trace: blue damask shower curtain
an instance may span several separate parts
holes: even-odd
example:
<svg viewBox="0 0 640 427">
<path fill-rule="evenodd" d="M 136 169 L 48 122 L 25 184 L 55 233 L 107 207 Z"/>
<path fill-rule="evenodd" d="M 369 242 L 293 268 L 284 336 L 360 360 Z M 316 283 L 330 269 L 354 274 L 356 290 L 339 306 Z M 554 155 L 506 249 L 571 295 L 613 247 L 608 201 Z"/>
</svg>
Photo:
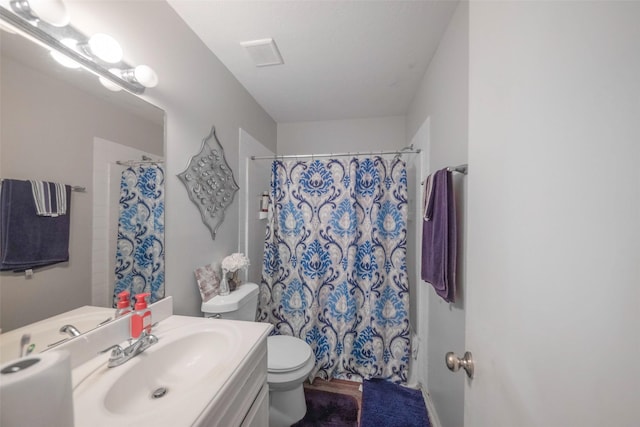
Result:
<svg viewBox="0 0 640 427">
<path fill-rule="evenodd" d="M 114 308 L 117 300 L 117 294 L 124 290 L 129 290 L 132 296 L 139 293 L 147 292 L 151 294 L 149 302 L 154 302 L 164 297 L 164 170 L 155 164 L 127 168 L 122 174 L 120 192 L 120 214 L 118 224 L 115 273 L 116 279 L 114 290 Z"/>
<path fill-rule="evenodd" d="M 408 315 L 408 283 L 406 262 L 407 183 L 405 162 L 400 159 L 388 160 L 379 157 L 343 160 L 279 161 L 273 162 L 270 204 L 271 218 L 267 227 L 258 315 L 258 320 L 272 323 L 275 327 L 275 333 L 296 336 L 306 341 L 314 351 L 316 363 L 310 378 L 387 378 L 397 382 L 406 382 L 407 378 L 410 347 L 410 331 Z"/>
</svg>

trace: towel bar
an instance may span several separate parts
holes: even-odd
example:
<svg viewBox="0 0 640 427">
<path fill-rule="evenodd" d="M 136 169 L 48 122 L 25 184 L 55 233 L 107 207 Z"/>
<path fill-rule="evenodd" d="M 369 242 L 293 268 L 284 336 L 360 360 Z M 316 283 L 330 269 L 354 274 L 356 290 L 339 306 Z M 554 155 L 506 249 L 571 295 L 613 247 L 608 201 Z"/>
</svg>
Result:
<svg viewBox="0 0 640 427">
<path fill-rule="evenodd" d="M 80 192 L 85 193 L 86 191 L 86 187 L 78 186 L 71 186 L 71 191 L 76 192 Z M 0 183 L 2 183 L 4 181 L 4 177 L 3 179 L 0 179 Z"/>
<path fill-rule="evenodd" d="M 448 171 L 461 173 L 461 174 L 466 175 L 468 174 L 468 164 L 463 164 L 453 167 L 447 167 L 447 169 Z"/>
<path fill-rule="evenodd" d="M 464 175 L 468 175 L 468 164 L 460 164 L 462 165 L 446 167 L 447 171 L 460 173 Z M 420 185 L 423 186 L 425 181 L 422 181 Z"/>
</svg>

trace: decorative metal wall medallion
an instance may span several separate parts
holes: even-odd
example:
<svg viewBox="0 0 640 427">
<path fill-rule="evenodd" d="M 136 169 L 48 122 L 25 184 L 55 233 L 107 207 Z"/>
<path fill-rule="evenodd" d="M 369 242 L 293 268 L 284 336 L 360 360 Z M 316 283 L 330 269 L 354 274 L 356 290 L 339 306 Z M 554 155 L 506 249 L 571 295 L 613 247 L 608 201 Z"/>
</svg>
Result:
<svg viewBox="0 0 640 427">
<path fill-rule="evenodd" d="M 232 171 L 225 158 L 223 149 L 215 133 L 215 127 L 213 126 L 210 133 L 202 142 L 202 146 L 199 152 L 191 158 L 186 169 L 178 175 L 187 189 L 189 198 L 199 209 L 204 223 L 210 230 L 213 239 L 215 239 L 217 230 L 224 219 L 224 211 L 232 202 L 235 194 L 239 188 L 235 181 Z"/>
</svg>

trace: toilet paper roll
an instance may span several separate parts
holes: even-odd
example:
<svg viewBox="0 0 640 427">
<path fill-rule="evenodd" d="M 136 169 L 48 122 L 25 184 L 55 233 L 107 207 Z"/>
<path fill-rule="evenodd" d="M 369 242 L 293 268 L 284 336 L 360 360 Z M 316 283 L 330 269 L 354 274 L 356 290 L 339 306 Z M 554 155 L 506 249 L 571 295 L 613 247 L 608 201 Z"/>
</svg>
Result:
<svg viewBox="0 0 640 427">
<path fill-rule="evenodd" d="M 20 427 L 24 426 L 35 427 L 72 427 L 74 423 L 70 354 L 66 351 L 49 351 L 32 356 L 13 360 L 0 366 L 0 426 L 5 427 Z"/>
</svg>

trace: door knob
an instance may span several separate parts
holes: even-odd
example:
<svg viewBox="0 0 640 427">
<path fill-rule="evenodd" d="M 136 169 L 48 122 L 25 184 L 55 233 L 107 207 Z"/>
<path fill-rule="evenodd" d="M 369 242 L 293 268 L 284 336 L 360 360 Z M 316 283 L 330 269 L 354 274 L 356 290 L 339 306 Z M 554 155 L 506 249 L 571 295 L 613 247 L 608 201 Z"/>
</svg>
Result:
<svg viewBox="0 0 640 427">
<path fill-rule="evenodd" d="M 460 358 L 452 352 L 448 352 L 445 357 L 446 364 L 449 370 L 453 372 L 457 372 L 461 367 L 465 370 L 468 377 L 473 379 L 474 371 L 474 364 L 471 352 L 466 351 L 463 358 Z"/>
</svg>

